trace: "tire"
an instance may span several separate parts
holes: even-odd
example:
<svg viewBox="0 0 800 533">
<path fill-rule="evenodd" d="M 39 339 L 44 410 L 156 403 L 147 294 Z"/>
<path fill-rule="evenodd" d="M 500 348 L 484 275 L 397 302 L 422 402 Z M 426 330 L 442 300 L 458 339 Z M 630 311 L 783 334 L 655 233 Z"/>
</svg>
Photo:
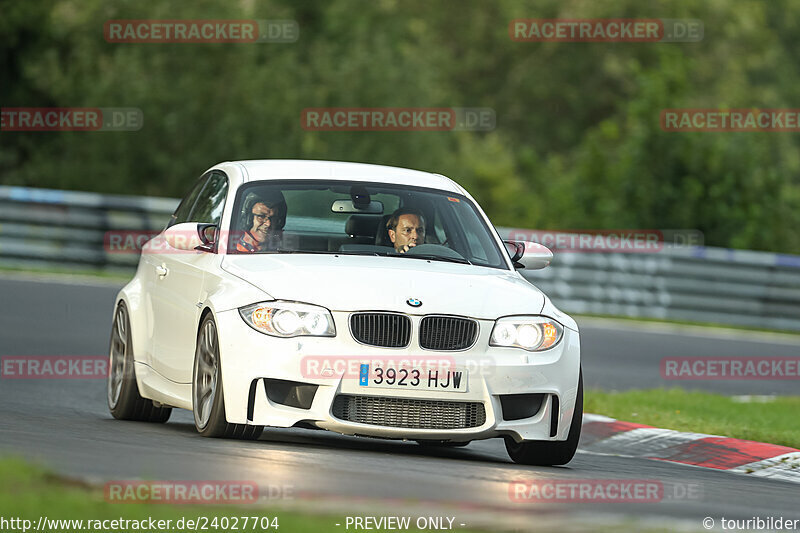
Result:
<svg viewBox="0 0 800 533">
<path fill-rule="evenodd" d="M 198 333 L 193 369 L 192 392 L 193 415 L 196 429 L 202 436 L 214 438 L 232 438 L 246 440 L 257 440 L 263 432 L 263 426 L 228 423 L 225 414 L 223 387 L 217 330 L 213 317 L 209 314 L 202 320 Z"/>
<path fill-rule="evenodd" d="M 547 466 L 565 465 L 571 461 L 577 449 L 580 437 L 583 411 L 583 384 L 581 371 L 579 375 L 578 391 L 575 406 L 567 441 L 523 441 L 517 444 L 511 437 L 505 437 L 505 444 L 508 454 L 515 463 L 528 465 Z"/>
<path fill-rule="evenodd" d="M 164 423 L 170 418 L 172 408 L 166 407 L 157 407 L 152 401 L 141 396 L 136 382 L 131 330 L 129 314 L 125 303 L 121 301 L 117 306 L 113 321 L 109 352 L 109 373 L 107 381 L 107 400 L 110 412 L 115 419 L 123 420 Z"/>
</svg>

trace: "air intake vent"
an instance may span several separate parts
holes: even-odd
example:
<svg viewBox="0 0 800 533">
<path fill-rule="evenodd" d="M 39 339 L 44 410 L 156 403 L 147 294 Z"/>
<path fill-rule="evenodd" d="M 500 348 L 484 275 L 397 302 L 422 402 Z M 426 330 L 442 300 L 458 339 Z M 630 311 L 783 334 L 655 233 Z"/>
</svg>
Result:
<svg viewBox="0 0 800 533">
<path fill-rule="evenodd" d="M 559 411 L 559 399 L 557 395 L 552 395 L 551 408 L 551 414 L 550 437 L 552 438 L 557 436 L 558 432 L 558 425 L 560 412 Z"/>
<path fill-rule="evenodd" d="M 486 422 L 485 406 L 479 402 L 459 402 L 406 399 L 390 397 L 379 397 L 344 395 L 338 395 L 334 401 L 332 412 L 335 418 L 342 420 L 365 424 L 388 427 L 422 429 L 461 429 L 479 427 Z"/>
<path fill-rule="evenodd" d="M 476 321 L 467 318 L 444 316 L 427 316 L 422 319 L 420 327 L 420 346 L 427 349 L 445 351 L 465 350 L 473 345 L 477 337 L 478 325 Z"/>
<path fill-rule="evenodd" d="M 359 313 L 351 315 L 350 326 L 353 337 L 360 343 L 373 346 L 399 348 L 408 346 L 411 334 L 411 321 L 409 317 L 401 314 L 381 313 Z"/>
</svg>

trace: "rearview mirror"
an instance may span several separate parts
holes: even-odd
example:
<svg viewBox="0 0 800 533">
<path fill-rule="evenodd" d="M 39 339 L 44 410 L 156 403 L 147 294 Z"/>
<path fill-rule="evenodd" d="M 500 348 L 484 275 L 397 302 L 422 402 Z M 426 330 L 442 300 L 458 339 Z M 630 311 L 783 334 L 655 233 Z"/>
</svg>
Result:
<svg viewBox="0 0 800 533">
<path fill-rule="evenodd" d="M 545 246 L 539 243 L 531 242 L 503 241 L 510 253 L 515 268 L 519 269 L 524 268 L 533 270 L 536 269 L 542 269 L 550 265 L 553 258 L 553 252 Z"/>
<path fill-rule="evenodd" d="M 353 200 L 347 199 L 343 199 L 334 201 L 331 208 L 332 212 L 352 214 L 354 213 L 369 214 L 383 214 L 384 207 L 382 202 L 378 201 L 372 201 L 368 204 L 360 205 L 356 205 Z"/>
</svg>

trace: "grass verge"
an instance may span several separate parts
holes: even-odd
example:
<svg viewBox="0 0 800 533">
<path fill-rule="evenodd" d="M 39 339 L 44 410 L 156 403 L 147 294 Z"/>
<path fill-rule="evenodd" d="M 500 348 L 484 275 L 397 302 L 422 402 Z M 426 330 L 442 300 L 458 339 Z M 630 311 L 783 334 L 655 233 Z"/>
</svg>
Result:
<svg viewBox="0 0 800 533">
<path fill-rule="evenodd" d="M 88 269 L 76 269 L 52 267 L 22 267 L 6 265 L 0 265 L 0 274 L 37 276 L 48 277 L 62 277 L 65 279 L 76 278 L 99 279 L 104 281 L 117 282 L 129 282 L 135 273 L 135 268 L 131 268 L 129 273 L 118 271 L 109 271 Z"/>
<path fill-rule="evenodd" d="M 74 523 L 60 527 L 44 525 L 43 531 L 51 533 L 78 531 L 111 531 L 107 528 L 99 529 L 89 527 L 88 520 L 172 520 L 171 525 L 163 532 L 178 533 L 198 530 L 175 527 L 179 519 L 196 520 L 200 517 L 208 518 L 206 532 L 227 531 L 233 528 L 233 520 L 238 518 L 237 528 L 244 533 L 248 531 L 275 531 L 289 533 L 340 531 L 344 527 L 336 527 L 337 522 L 344 525 L 344 515 L 354 515 L 353 511 L 340 516 L 304 513 L 299 511 L 270 509 L 258 503 L 240 506 L 226 505 L 156 505 L 152 503 L 114 503 L 105 500 L 103 488 L 58 477 L 44 469 L 17 458 L 0 458 L 0 516 L 7 521 L 11 518 L 29 520 L 28 529 L 35 531 L 40 517 L 45 517 L 49 520 L 84 520 L 83 528 Z M 253 527 L 253 517 L 269 517 L 270 528 Z M 150 531 L 150 527 L 137 528 L 131 524 L 128 528 L 116 527 L 112 531 Z M 0 530 L 23 531 L 19 521 L 16 528 L 12 523 L 9 530 L 4 524 Z M 224 528 L 222 521 L 213 522 L 214 517 L 220 519 L 228 517 Z M 243 517 L 249 517 L 249 524 L 244 528 Z M 419 531 L 414 526 L 407 531 Z"/>
<path fill-rule="evenodd" d="M 680 389 L 654 389 L 619 392 L 607 392 L 596 390 L 586 391 L 584 412 L 605 415 L 616 419 L 675 430 L 711 434 L 782 445 L 800 449 L 800 428 L 795 420 L 800 408 L 800 396 L 777 396 L 766 403 L 761 402 L 743 403 L 731 397 L 711 393 L 687 391 Z"/>
</svg>

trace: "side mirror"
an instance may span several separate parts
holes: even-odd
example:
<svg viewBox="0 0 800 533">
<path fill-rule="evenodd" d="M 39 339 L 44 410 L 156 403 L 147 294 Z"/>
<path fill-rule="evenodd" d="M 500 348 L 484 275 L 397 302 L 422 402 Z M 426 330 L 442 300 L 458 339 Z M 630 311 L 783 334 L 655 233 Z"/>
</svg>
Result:
<svg viewBox="0 0 800 533">
<path fill-rule="evenodd" d="M 519 269 L 524 268 L 533 270 L 538 269 L 542 269 L 550 265 L 553 258 L 553 252 L 545 246 L 534 242 L 526 242 L 504 241 L 510 255 L 513 253 L 511 259 L 515 268 Z"/>
<path fill-rule="evenodd" d="M 197 250 L 212 253 L 218 237 L 218 229 L 216 225 L 212 224 L 198 224 L 197 229 L 199 237 L 202 243 L 202 245 L 195 248 Z"/>
<path fill-rule="evenodd" d="M 164 235 L 166 242 L 173 248 L 185 251 L 199 251 L 212 252 L 217 236 L 217 226 L 213 224 L 181 223 L 172 226 L 165 230 Z"/>
</svg>

